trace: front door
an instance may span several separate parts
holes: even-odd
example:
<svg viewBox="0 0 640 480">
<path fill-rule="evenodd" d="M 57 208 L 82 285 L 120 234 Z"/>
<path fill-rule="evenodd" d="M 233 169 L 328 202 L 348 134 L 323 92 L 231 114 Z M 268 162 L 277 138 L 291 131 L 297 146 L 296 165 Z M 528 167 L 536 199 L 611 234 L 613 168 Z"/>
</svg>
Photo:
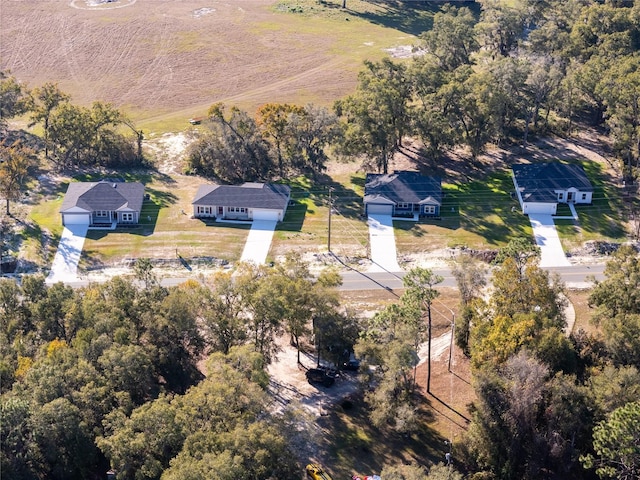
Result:
<svg viewBox="0 0 640 480">
<path fill-rule="evenodd" d="M 567 203 L 569 203 L 573 201 L 574 199 L 574 192 L 569 191 L 568 193 L 567 191 Z"/>
</svg>

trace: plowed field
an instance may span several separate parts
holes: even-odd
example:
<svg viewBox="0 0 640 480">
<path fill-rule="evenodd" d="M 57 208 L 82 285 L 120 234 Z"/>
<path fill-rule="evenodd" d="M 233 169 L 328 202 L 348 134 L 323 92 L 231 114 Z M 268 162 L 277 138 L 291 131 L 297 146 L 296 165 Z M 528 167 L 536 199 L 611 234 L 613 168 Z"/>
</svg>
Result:
<svg viewBox="0 0 640 480">
<path fill-rule="evenodd" d="M 12 74 L 32 87 L 51 81 L 59 83 L 60 89 L 71 94 L 75 103 L 88 104 L 95 100 L 111 102 L 131 113 L 137 121 L 146 124 L 186 118 L 204 114 L 210 105 L 220 101 L 252 110 L 264 102 L 286 102 L 328 104 L 353 90 L 363 59 L 383 57 L 385 48 L 415 42 L 415 37 L 368 21 L 362 16 L 352 15 L 337 8 L 338 3 L 329 6 L 328 14 L 309 14 L 291 13 L 289 7 L 276 9 L 273 0 L 119 0 L 0 0 L 0 69 L 11 70 Z"/>
</svg>

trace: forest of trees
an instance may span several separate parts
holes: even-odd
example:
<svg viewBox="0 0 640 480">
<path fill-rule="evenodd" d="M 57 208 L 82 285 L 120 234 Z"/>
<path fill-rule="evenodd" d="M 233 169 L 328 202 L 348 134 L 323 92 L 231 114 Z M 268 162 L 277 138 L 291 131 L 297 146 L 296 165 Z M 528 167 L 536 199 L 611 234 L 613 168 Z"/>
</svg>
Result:
<svg viewBox="0 0 640 480">
<path fill-rule="evenodd" d="M 465 146 L 472 161 L 491 144 L 526 144 L 531 136 L 552 133 L 571 135 L 580 123 L 603 127 L 611 141 L 613 162 L 621 178 L 632 184 L 637 177 L 640 164 L 640 6 L 638 2 L 571 0 L 560 2 L 525 0 L 517 2 L 482 0 L 479 18 L 468 8 L 446 5 L 434 16 L 432 28 L 420 36 L 419 54 L 411 61 L 393 61 L 365 62 L 356 91 L 335 103 L 333 112 L 312 105 L 266 104 L 254 116 L 233 107 L 227 115 L 222 105 L 214 105 L 189 154 L 190 168 L 195 172 L 229 181 L 280 178 L 288 172 L 321 173 L 329 148 L 334 155 L 360 160 L 367 169 L 386 172 L 393 154 L 402 149 L 404 137 L 418 138 L 424 145 L 424 156 L 436 160 L 453 146 Z"/>
<path fill-rule="evenodd" d="M 270 412 L 266 366 L 277 354 L 276 338 L 285 333 L 295 346 L 313 338 L 331 360 L 331 353 L 353 348 L 362 361 L 362 383 L 372 386 L 364 395 L 372 425 L 409 435 L 421 422 L 424 397 L 416 390 L 417 349 L 429 339 L 431 306 L 442 278 L 423 268 L 408 272 L 402 297 L 370 319 L 359 318 L 341 308 L 336 289 L 340 278 L 331 270 L 315 278 L 297 255 L 272 268 L 242 265 L 234 272 L 221 272 L 203 285 L 194 281 L 172 288 L 160 287 L 148 260 L 137 262 L 134 279 L 119 278 L 75 290 L 60 283 L 47 287 L 42 277 L 26 276 L 20 286 L 8 279 L 0 280 L 0 435 L 2 439 L 0 458 L 3 479 L 99 479 L 110 466 L 116 469 L 119 479 L 269 479 L 298 478 L 295 419 Z M 606 266 L 606 280 L 597 283 L 588 299 L 595 309 L 596 333 L 565 333 L 563 284 L 538 267 L 536 251 L 525 242 L 514 242 L 504 249 L 493 275 L 493 290 L 488 298 L 472 295 L 462 299 L 469 311 L 466 336 L 456 339 L 470 357 L 476 395 L 468 433 L 456 444 L 456 478 L 486 479 L 593 478 L 637 478 L 640 468 L 640 402 L 640 255 L 630 247 L 622 247 Z M 397 479 L 448 478 L 450 469 L 428 473 L 421 467 L 387 465 L 382 469 Z M 197 366 L 206 357 L 206 371 Z"/>
<path fill-rule="evenodd" d="M 204 285 L 194 281 L 174 288 L 160 288 L 148 260 L 138 261 L 135 279 L 121 278 L 75 290 L 60 283 L 47 287 L 42 277 L 26 276 L 19 287 L 12 279 L 0 279 L 0 435 L 2 439 L 0 470 L 6 479 L 79 479 L 102 478 L 111 464 L 122 479 L 254 478 L 271 479 L 296 478 L 300 469 L 288 438 L 291 432 L 285 419 L 270 415 L 266 390 L 268 378 L 265 368 L 277 353 L 276 337 L 286 333 L 296 345 L 312 336 L 315 322 L 323 328 L 315 333 L 325 345 L 336 345 L 338 351 L 351 348 L 359 333 L 354 318 L 341 312 L 335 287 L 340 278 L 331 270 L 312 278 L 307 265 L 294 255 L 274 268 L 243 265 L 234 272 L 221 272 Z M 198 362 L 208 357 L 205 377 L 198 368 Z"/>
</svg>

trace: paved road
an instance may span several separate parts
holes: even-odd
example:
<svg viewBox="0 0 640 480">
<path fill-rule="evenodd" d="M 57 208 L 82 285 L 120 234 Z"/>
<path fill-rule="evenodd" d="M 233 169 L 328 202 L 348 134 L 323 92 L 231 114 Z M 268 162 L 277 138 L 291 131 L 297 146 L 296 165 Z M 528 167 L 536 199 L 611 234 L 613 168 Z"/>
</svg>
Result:
<svg viewBox="0 0 640 480">
<path fill-rule="evenodd" d="M 402 272 L 390 273 L 368 272 L 360 272 L 353 270 L 342 273 L 343 283 L 340 290 L 368 290 L 380 288 L 391 290 L 403 288 L 402 278 L 405 274 Z M 587 279 L 592 276 L 599 280 L 604 280 L 604 265 L 575 265 L 566 267 L 543 268 L 551 272 L 559 273 L 561 279 L 570 287 L 577 288 L 590 286 L 591 282 Z M 434 273 L 442 276 L 444 280 L 440 285 L 446 287 L 456 287 L 455 279 L 449 269 L 433 269 Z"/>
<path fill-rule="evenodd" d="M 391 290 L 403 288 L 402 278 L 406 272 L 377 272 L 359 271 L 352 269 L 342 271 L 343 283 L 339 290 L 369 290 L 382 289 Z M 598 280 L 604 280 L 604 264 L 592 264 L 590 265 L 574 265 L 562 267 L 542 268 L 552 273 L 557 273 L 569 288 L 587 288 L 593 284 L 588 278 L 593 277 Z M 443 276 L 443 282 L 439 285 L 445 287 L 456 287 L 456 282 L 449 268 L 433 269 L 434 273 Z M 198 277 L 194 276 L 180 276 L 162 279 L 161 284 L 167 287 L 178 285 Z M 65 281 L 66 284 L 76 288 L 87 286 L 90 282 L 86 280 L 78 280 L 76 281 Z"/>
</svg>

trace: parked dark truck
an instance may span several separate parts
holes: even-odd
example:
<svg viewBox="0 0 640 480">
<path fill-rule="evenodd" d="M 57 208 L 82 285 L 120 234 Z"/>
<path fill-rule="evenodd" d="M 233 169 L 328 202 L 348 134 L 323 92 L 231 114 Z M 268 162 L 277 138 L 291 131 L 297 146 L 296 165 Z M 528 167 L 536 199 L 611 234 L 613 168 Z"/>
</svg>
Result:
<svg viewBox="0 0 640 480">
<path fill-rule="evenodd" d="M 335 382 L 336 373 L 330 369 L 322 368 L 313 368 L 306 371 L 305 375 L 309 383 L 314 384 L 321 384 L 326 387 L 332 386 Z"/>
</svg>

